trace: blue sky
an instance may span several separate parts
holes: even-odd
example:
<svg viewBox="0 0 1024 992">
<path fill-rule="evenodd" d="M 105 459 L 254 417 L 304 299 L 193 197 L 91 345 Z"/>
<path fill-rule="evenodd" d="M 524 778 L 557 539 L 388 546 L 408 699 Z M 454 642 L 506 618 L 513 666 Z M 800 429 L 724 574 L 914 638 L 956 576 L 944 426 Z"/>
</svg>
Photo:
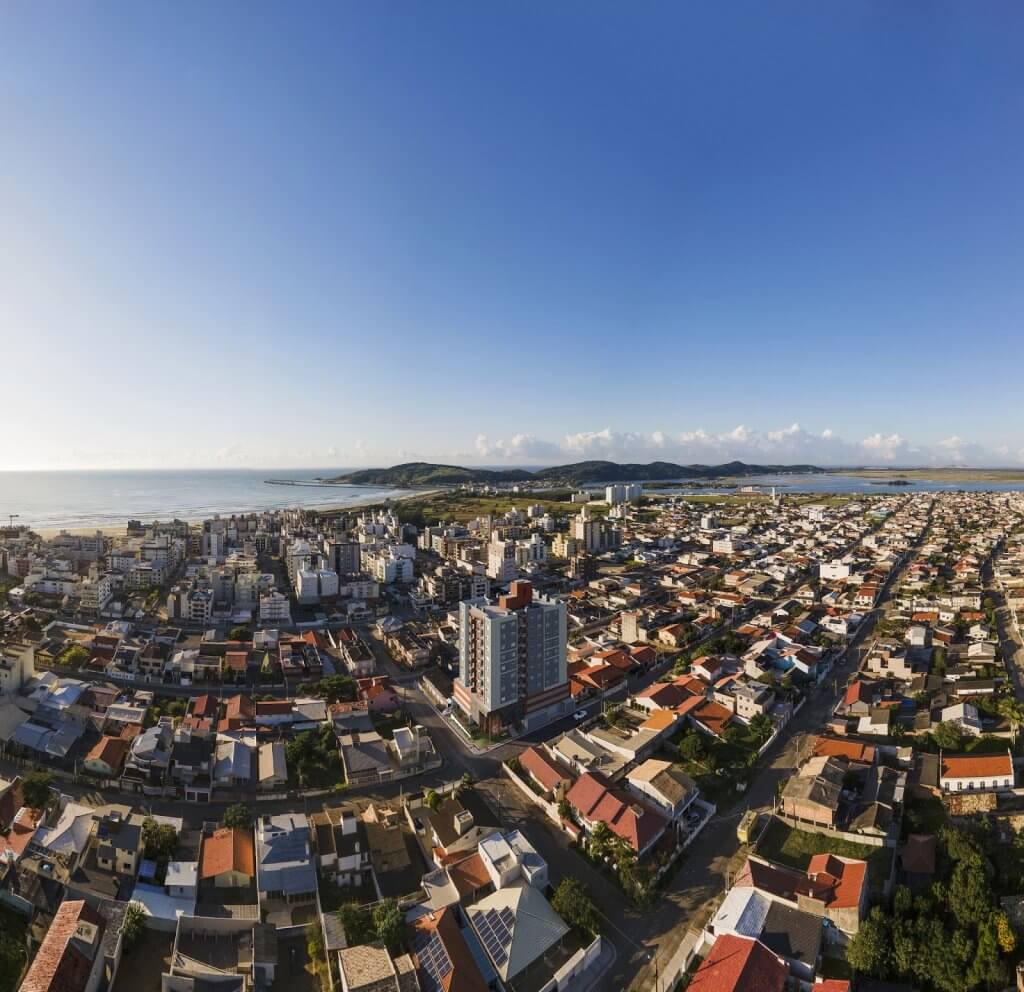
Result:
<svg viewBox="0 0 1024 992">
<path fill-rule="evenodd" d="M 0 313 L 8 436 L 0 447 L 0 467 L 377 464 L 414 457 L 535 464 L 588 457 L 1004 464 L 1024 463 L 1024 426 L 1019 397 L 1024 341 L 1024 9 L 1018 3 L 765 3 L 102 4 L 0 5 L 0 218 Z"/>
</svg>

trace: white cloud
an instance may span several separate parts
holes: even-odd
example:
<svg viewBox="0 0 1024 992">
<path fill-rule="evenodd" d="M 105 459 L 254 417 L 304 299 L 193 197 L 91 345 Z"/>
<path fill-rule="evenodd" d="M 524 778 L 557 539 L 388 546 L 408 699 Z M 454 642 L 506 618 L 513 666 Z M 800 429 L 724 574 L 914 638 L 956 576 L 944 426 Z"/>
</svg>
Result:
<svg viewBox="0 0 1024 992">
<path fill-rule="evenodd" d="M 1008 450 L 989 449 L 955 435 L 931 446 L 913 444 L 899 432 L 877 432 L 857 440 L 846 440 L 829 428 L 819 432 L 809 431 L 796 422 L 784 427 L 761 431 L 743 424 L 718 433 L 699 428 L 673 433 L 661 430 L 646 433 L 617 431 L 609 427 L 566 435 L 558 444 L 529 435 L 518 434 L 507 440 L 493 439 L 481 434 L 476 441 L 476 458 L 538 464 L 589 459 L 642 462 L 661 459 L 683 463 L 716 464 L 734 460 L 765 464 L 814 464 L 826 466 L 889 465 L 907 466 L 956 464 L 983 465 L 1006 464 L 1015 460 Z M 1024 452 L 1017 453 L 1017 461 L 1024 462 Z"/>
</svg>

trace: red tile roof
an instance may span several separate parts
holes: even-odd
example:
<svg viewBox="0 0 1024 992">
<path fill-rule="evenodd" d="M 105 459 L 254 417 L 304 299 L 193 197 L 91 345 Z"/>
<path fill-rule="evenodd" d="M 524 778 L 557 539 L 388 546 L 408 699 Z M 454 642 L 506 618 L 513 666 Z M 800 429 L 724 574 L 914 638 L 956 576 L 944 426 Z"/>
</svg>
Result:
<svg viewBox="0 0 1024 992">
<path fill-rule="evenodd" d="M 195 698 L 192 708 L 192 715 L 196 717 L 209 717 L 216 716 L 219 708 L 219 704 L 216 698 L 209 694 L 204 694 Z"/>
<path fill-rule="evenodd" d="M 861 860 L 845 858 L 830 854 L 820 854 L 812 856 L 807 869 L 807 877 L 818 886 L 827 885 L 831 891 L 831 898 L 825 901 L 828 907 L 837 909 L 856 908 L 861 904 L 862 895 L 867 882 L 867 862 Z"/>
<path fill-rule="evenodd" d="M 604 779 L 590 772 L 582 773 L 567 794 L 566 798 L 570 804 L 578 810 L 582 816 L 586 818 L 602 799 L 607 790 L 608 786 Z"/>
<path fill-rule="evenodd" d="M 255 853 L 253 835 L 251 829 L 221 828 L 205 840 L 202 847 L 200 879 L 214 878 L 228 871 L 236 871 L 252 878 L 255 874 Z"/>
<path fill-rule="evenodd" d="M 20 992 L 79 992 L 86 987 L 96 953 L 101 953 L 98 945 L 102 940 L 105 922 L 98 912 L 81 900 L 65 900 L 60 906 L 20 988 Z M 75 938 L 79 923 L 90 923 L 97 928 L 92 956 L 87 955 Z"/>
<path fill-rule="evenodd" d="M 519 754 L 519 761 L 523 768 L 537 780 L 545 790 L 552 791 L 563 781 L 571 781 L 571 775 L 568 770 L 563 768 L 545 752 L 538 747 L 531 747 Z"/>
<path fill-rule="evenodd" d="M 474 853 L 469 857 L 448 866 L 448 873 L 452 882 L 463 899 L 474 894 L 485 888 L 491 883 L 491 879 L 479 853 Z"/>
<path fill-rule="evenodd" d="M 699 722 L 715 735 L 719 737 L 726 727 L 731 721 L 733 716 L 732 712 L 722 705 L 712 701 L 705 701 L 701 706 L 693 710 L 690 714 L 691 718 Z"/>
<path fill-rule="evenodd" d="M 782 992 L 786 980 L 787 968 L 768 948 L 755 939 L 726 934 L 718 937 L 710 952 L 694 975 L 688 987 L 691 992 Z"/>
<path fill-rule="evenodd" d="M 1008 753 L 977 756 L 966 756 L 942 755 L 941 777 L 961 779 L 982 778 L 998 776 L 1013 777 L 1012 759 Z"/>
<path fill-rule="evenodd" d="M 102 761 L 115 772 L 119 770 L 131 746 L 130 741 L 121 737 L 103 736 L 86 757 L 85 761 Z"/>
<path fill-rule="evenodd" d="M 656 683 L 636 694 L 638 699 L 650 699 L 652 703 L 661 708 L 674 709 L 694 695 L 687 687 L 674 683 Z"/>
</svg>

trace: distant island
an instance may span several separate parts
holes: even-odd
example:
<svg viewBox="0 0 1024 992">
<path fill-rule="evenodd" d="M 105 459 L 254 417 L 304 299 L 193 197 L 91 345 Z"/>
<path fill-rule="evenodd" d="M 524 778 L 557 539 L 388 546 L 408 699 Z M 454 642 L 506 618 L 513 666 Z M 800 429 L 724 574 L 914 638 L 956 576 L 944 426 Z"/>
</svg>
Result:
<svg viewBox="0 0 1024 992">
<path fill-rule="evenodd" d="M 644 464 L 592 460 L 540 469 L 534 472 L 521 469 L 483 469 L 422 462 L 405 463 L 387 468 L 364 469 L 344 474 L 326 481 L 339 484 L 399 487 L 468 484 L 511 484 L 519 482 L 539 482 L 577 486 L 605 482 L 656 481 L 747 476 L 785 473 L 820 474 L 826 470 L 812 465 L 757 465 L 734 461 L 719 465 L 690 464 L 684 465 L 661 461 Z"/>
</svg>

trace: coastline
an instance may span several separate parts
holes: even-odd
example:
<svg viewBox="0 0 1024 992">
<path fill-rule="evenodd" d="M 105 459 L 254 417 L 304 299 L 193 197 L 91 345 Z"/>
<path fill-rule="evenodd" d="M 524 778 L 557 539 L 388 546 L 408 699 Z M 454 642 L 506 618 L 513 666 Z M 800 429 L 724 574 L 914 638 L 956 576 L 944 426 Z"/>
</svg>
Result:
<svg viewBox="0 0 1024 992">
<path fill-rule="evenodd" d="M 230 511 L 225 515 L 271 512 L 280 512 L 292 509 L 302 509 L 317 513 L 338 513 L 354 508 L 365 508 L 414 499 L 443 492 L 443 488 L 412 492 L 404 491 L 402 495 L 382 498 L 369 495 L 356 497 L 343 503 L 329 505 L 281 507 L 271 510 L 264 509 L 236 510 Z M 88 537 L 100 533 L 107 537 L 126 537 L 127 519 L 119 526 L 111 526 L 109 523 L 71 527 L 52 527 L 40 528 L 28 526 L 44 540 L 50 540 L 63 533 L 73 536 Z M 191 524 L 210 519 L 212 514 L 198 516 L 194 515 L 180 516 L 176 518 Z"/>
</svg>

